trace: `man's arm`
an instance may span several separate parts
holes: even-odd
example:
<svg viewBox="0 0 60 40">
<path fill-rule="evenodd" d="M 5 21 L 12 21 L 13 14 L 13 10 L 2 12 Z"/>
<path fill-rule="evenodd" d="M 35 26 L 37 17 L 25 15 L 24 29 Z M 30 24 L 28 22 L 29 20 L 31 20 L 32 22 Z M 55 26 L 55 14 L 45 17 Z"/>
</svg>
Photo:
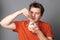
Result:
<svg viewBox="0 0 60 40">
<path fill-rule="evenodd" d="M 14 19 L 19 15 L 23 13 L 25 16 L 27 12 L 28 12 L 26 8 L 23 9 L 18 11 L 9 15 L 6 17 L 2 19 L 0 23 L 2 27 L 10 29 L 16 29 L 16 27 L 14 23 L 13 22 Z"/>
<path fill-rule="evenodd" d="M 52 37 L 45 37 L 43 33 L 42 34 L 41 30 L 37 30 L 37 36 L 38 36 L 40 40 L 53 40 Z"/>
<path fill-rule="evenodd" d="M 38 38 L 41 40 L 53 40 L 53 38 L 51 37 L 46 37 L 43 33 L 39 28 L 37 25 L 33 28 L 32 27 L 28 27 L 29 30 L 34 33 L 37 34 Z M 50 30 L 49 32 L 51 32 Z"/>
</svg>

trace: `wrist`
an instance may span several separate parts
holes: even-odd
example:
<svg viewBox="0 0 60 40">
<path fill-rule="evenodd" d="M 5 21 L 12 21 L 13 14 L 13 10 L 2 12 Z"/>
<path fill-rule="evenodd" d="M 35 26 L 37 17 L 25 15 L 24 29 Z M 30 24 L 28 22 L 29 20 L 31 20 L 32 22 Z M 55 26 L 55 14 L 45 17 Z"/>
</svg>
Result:
<svg viewBox="0 0 60 40">
<path fill-rule="evenodd" d="M 38 29 L 35 31 L 37 35 L 38 33 L 39 35 L 40 30 Z"/>
<path fill-rule="evenodd" d="M 20 10 L 16 13 L 21 14 L 22 14 L 22 11 Z"/>
<path fill-rule="evenodd" d="M 18 15 L 22 14 L 22 11 L 20 10 L 15 13 Z"/>
<path fill-rule="evenodd" d="M 38 29 L 36 32 L 36 34 L 40 34 L 41 31 Z"/>
</svg>

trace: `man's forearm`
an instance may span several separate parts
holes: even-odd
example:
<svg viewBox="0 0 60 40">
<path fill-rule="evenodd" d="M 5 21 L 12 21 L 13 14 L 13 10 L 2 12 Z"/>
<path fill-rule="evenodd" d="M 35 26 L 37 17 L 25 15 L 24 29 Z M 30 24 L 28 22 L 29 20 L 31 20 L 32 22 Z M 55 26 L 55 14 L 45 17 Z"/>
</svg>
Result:
<svg viewBox="0 0 60 40">
<path fill-rule="evenodd" d="M 10 22 L 14 21 L 12 20 L 14 19 L 20 14 L 22 13 L 19 11 L 18 11 L 14 13 L 9 15 L 6 17 L 2 19 L 0 23 L 3 25 L 6 24 L 7 26 Z"/>
<path fill-rule="evenodd" d="M 46 38 L 45 35 L 40 31 L 42 30 L 38 30 L 37 32 L 37 36 L 38 36 L 40 40 L 48 40 L 47 36 Z"/>
</svg>

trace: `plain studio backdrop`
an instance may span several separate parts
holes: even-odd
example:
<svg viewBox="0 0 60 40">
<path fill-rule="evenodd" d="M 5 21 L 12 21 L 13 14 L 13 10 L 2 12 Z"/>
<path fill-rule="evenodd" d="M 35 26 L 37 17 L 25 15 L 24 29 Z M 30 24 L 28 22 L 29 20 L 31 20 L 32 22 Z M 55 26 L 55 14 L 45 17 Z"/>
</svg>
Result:
<svg viewBox="0 0 60 40">
<path fill-rule="evenodd" d="M 37 0 L 35 1 L 39 2 L 44 6 L 45 10 L 43 17 L 42 16 L 41 20 L 46 21 L 50 23 L 52 27 L 54 36 L 54 40 L 60 40 L 60 0 Z M 36 0 L 0 0 L 0 6 L 1 4 L 0 9 L 2 10 L 0 14 L 0 20 L 8 15 L 13 13 L 17 11 L 18 10 L 22 9 L 23 8 L 27 8 L 28 9 L 29 4 L 33 2 L 34 1 Z M 18 40 L 18 36 L 17 33 L 14 32 L 10 30 L 0 27 L 0 40 Z M 23 15 L 21 15 L 19 16 L 14 20 L 27 20 L 27 18 Z"/>
</svg>

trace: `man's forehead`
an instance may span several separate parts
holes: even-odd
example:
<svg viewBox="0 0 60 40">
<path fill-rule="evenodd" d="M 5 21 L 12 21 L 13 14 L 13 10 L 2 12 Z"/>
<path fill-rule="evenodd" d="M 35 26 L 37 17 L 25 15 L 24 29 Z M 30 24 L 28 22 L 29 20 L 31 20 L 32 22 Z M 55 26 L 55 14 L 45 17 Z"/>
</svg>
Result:
<svg viewBox="0 0 60 40">
<path fill-rule="evenodd" d="M 40 12 L 40 9 L 38 8 L 32 8 L 28 11 L 36 12 Z"/>
</svg>

